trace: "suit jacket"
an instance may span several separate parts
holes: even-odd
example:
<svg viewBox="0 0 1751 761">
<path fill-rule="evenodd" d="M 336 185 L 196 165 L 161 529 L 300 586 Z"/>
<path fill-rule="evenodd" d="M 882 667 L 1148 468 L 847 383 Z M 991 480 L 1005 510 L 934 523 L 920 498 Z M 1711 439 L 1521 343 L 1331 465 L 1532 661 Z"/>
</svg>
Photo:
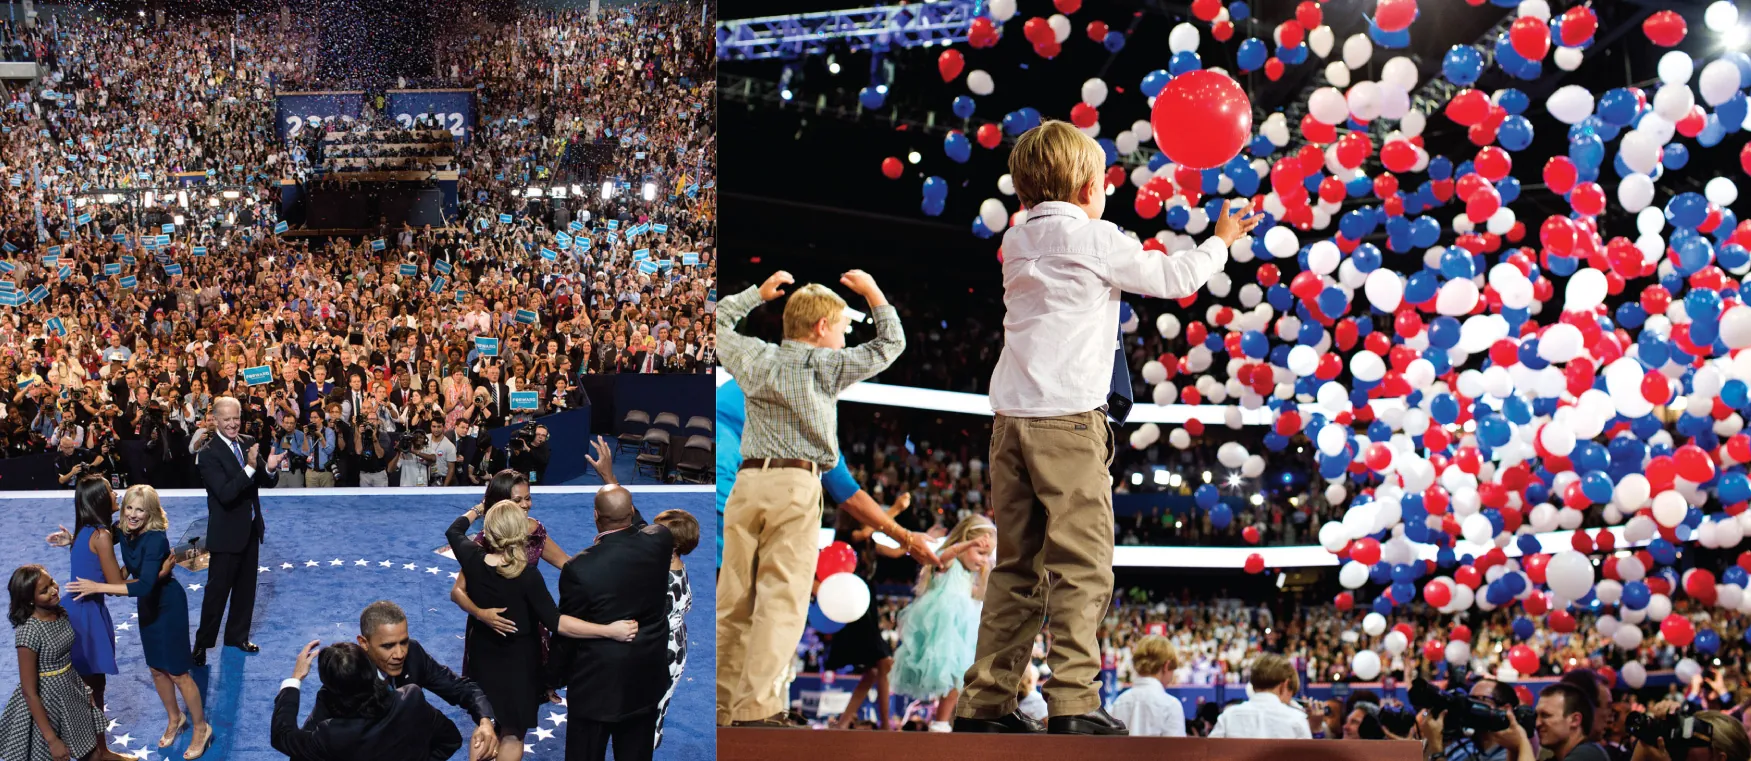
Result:
<svg viewBox="0 0 1751 761">
<path fill-rule="evenodd" d="M 392 687 L 399 688 L 412 684 L 423 690 L 467 711 L 476 724 L 483 719 L 496 721 L 491 704 L 478 684 L 472 680 L 458 675 L 431 657 L 416 640 L 410 640 L 401 675 L 388 679 Z M 304 725 L 305 730 L 314 730 L 319 723 L 329 717 L 321 691 L 317 703 Z"/>
<path fill-rule="evenodd" d="M 243 552 L 250 541 L 259 541 L 265 535 L 265 525 L 260 511 L 259 489 L 272 486 L 277 480 L 277 474 L 266 471 L 265 449 L 252 479 L 224 440 L 216 435 L 197 455 L 197 469 L 208 495 L 209 522 L 205 548 L 213 552 Z M 238 445 L 245 456 L 255 440 L 247 436 L 239 436 Z"/>
<path fill-rule="evenodd" d="M 574 717 L 603 722 L 618 722 L 655 708 L 668 688 L 668 574 L 675 541 L 666 526 L 646 524 L 637 516 L 633 526 L 607 535 L 566 562 L 559 579 L 559 612 L 598 624 L 628 619 L 638 622 L 638 633 L 632 643 L 603 639 L 577 639 L 554 637 L 548 672 L 568 686 L 568 707 Z"/>
<path fill-rule="evenodd" d="M 434 751 L 431 741 L 438 736 L 436 723 L 447 719 L 427 703 L 419 685 L 405 685 L 394 691 L 388 713 L 376 719 L 350 718 L 328 718 L 312 728 L 298 728 L 296 719 L 301 689 L 289 686 L 282 688 L 276 698 L 272 715 L 270 740 L 272 747 L 297 761 L 437 761 L 448 756 L 454 750 Z"/>
</svg>

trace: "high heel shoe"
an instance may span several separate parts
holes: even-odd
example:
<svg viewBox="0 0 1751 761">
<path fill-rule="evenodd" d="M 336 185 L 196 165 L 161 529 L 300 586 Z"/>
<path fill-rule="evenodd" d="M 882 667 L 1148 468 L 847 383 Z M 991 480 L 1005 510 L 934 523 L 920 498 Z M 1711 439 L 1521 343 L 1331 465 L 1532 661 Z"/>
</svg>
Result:
<svg viewBox="0 0 1751 761">
<path fill-rule="evenodd" d="M 213 743 L 214 738 L 214 734 L 210 723 L 204 723 L 203 728 L 208 732 L 204 742 L 197 743 L 192 740 L 190 746 L 184 753 L 182 757 L 186 760 L 190 761 L 201 758 Z M 196 734 L 198 737 L 198 730 Z"/>
<path fill-rule="evenodd" d="M 163 748 L 168 747 L 175 743 L 177 736 L 190 727 L 187 714 L 179 714 L 177 724 L 167 729 L 158 742 L 158 747 Z"/>
</svg>

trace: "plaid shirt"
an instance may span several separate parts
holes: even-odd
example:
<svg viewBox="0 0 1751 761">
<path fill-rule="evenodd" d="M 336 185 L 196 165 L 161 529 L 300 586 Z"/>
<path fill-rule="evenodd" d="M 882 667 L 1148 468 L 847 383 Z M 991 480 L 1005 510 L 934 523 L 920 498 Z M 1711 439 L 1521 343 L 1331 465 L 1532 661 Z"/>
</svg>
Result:
<svg viewBox="0 0 1751 761">
<path fill-rule="evenodd" d="M 793 339 L 775 345 L 735 332 L 736 324 L 762 302 L 757 285 L 719 302 L 718 354 L 722 365 L 736 377 L 747 398 L 747 417 L 741 444 L 742 459 L 789 458 L 808 460 L 829 468 L 838 460 L 836 403 L 839 392 L 886 369 L 905 349 L 905 341 L 897 313 L 892 304 L 873 308 L 878 337 L 855 348 L 839 349 L 817 348 Z"/>
</svg>

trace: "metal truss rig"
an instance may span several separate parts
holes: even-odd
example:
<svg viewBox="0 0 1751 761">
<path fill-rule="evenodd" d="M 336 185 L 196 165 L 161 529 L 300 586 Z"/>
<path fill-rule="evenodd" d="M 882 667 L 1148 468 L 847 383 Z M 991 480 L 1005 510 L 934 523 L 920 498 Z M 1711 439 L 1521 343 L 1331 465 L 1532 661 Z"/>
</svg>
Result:
<svg viewBox="0 0 1751 761">
<path fill-rule="evenodd" d="M 985 10 L 983 0 L 940 0 L 940 1 L 784 16 L 719 21 L 717 31 L 719 60 L 795 59 L 803 56 L 828 53 L 830 46 L 841 44 L 851 51 L 885 52 L 891 49 L 953 44 L 966 41 L 972 20 Z"/>
</svg>

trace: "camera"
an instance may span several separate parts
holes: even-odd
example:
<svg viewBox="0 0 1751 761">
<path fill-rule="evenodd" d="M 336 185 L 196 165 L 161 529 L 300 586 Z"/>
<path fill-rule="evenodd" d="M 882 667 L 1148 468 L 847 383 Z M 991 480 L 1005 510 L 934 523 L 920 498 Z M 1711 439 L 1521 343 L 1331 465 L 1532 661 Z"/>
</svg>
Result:
<svg viewBox="0 0 1751 761">
<path fill-rule="evenodd" d="M 1630 713 L 1626 718 L 1626 732 L 1636 738 L 1638 742 L 1651 745 L 1663 740 L 1666 751 L 1674 755 L 1680 755 L 1690 748 L 1706 747 L 1711 745 L 1713 728 L 1708 722 L 1695 718 L 1695 706 L 1684 704 L 1673 712 L 1662 717 L 1654 717 L 1644 713 Z"/>
<path fill-rule="evenodd" d="M 534 446 L 537 434 L 535 425 L 526 425 L 518 430 L 509 440 L 508 445 L 511 451 L 519 453 L 527 451 Z"/>
<path fill-rule="evenodd" d="M 424 448 L 426 443 L 426 432 L 415 430 L 402 434 L 397 443 L 397 449 L 403 452 L 408 452 Z"/>
<path fill-rule="evenodd" d="M 1491 733 L 1508 730 L 1511 722 L 1518 722 L 1529 735 L 1534 732 L 1535 710 L 1530 706 L 1518 706 L 1511 708 L 1498 708 L 1485 701 L 1472 697 L 1462 688 L 1439 690 L 1420 676 L 1413 683 L 1409 692 L 1410 703 L 1418 710 L 1428 710 L 1433 716 L 1444 713 L 1444 734 L 1451 738 L 1459 736 L 1466 730 Z M 1382 724 L 1388 723 L 1383 711 Z"/>
</svg>

